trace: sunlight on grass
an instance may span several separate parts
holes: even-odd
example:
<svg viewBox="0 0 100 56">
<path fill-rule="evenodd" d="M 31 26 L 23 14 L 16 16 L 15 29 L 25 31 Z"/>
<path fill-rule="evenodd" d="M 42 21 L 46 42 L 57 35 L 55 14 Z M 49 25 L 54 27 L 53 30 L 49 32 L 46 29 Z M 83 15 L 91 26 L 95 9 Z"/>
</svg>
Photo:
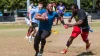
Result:
<svg viewBox="0 0 100 56">
<path fill-rule="evenodd" d="M 100 27 L 100 23 L 90 23 L 88 24 L 92 27 Z"/>
<path fill-rule="evenodd" d="M 27 29 L 29 26 L 26 24 L 0 24 L 0 29 Z M 97 23 L 90 23 L 88 24 L 92 27 L 100 27 L 100 23 L 99 22 Z M 53 26 L 53 28 L 58 29 L 58 30 L 64 27 L 60 25 L 57 26 Z"/>
<path fill-rule="evenodd" d="M 21 29 L 26 28 L 27 28 L 29 27 L 25 24 L 0 24 L 0 29 L 18 29 L 23 28 Z"/>
</svg>

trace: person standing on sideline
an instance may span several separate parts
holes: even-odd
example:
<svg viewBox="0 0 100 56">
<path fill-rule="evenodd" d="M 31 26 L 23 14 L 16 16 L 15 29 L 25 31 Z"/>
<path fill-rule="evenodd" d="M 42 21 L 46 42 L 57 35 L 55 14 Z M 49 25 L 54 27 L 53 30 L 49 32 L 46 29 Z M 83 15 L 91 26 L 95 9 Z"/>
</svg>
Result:
<svg viewBox="0 0 100 56">
<path fill-rule="evenodd" d="M 56 2 L 54 2 L 52 3 L 53 7 L 53 11 L 56 11 Z"/>
<path fill-rule="evenodd" d="M 53 7 L 53 11 L 56 11 L 57 6 L 56 8 L 56 2 L 52 2 Z M 57 18 L 55 17 L 53 24 L 53 26 L 56 26 Z"/>
<path fill-rule="evenodd" d="M 52 24 L 53 26 L 53 19 L 54 21 L 55 17 L 58 17 L 58 13 L 53 11 L 52 9 L 53 7 L 52 3 L 48 3 L 46 7 L 46 11 L 43 13 L 43 11 L 41 11 L 37 14 L 36 15 L 35 17 L 38 21 L 39 19 L 39 29 L 34 40 L 34 48 L 36 52 L 35 56 L 42 56 L 43 51 L 46 43 L 46 38 L 50 36 L 51 32 Z M 41 40 L 41 48 L 39 51 L 39 44 Z M 66 26 L 63 20 L 61 21 L 64 26 L 65 28 Z M 43 14 L 41 14 L 42 12 Z"/>
<path fill-rule="evenodd" d="M 89 32 L 89 27 L 87 17 L 85 11 L 83 9 L 79 9 L 77 5 L 75 4 L 74 3 L 71 7 L 72 13 L 73 15 L 72 16 L 68 21 L 69 23 L 65 25 L 67 25 L 69 27 L 73 27 L 73 30 L 71 35 L 67 42 L 65 49 L 62 51 L 60 52 L 63 54 L 65 54 L 68 50 L 68 49 L 72 43 L 75 38 L 76 38 L 80 33 L 83 40 L 86 44 L 86 50 L 89 50 L 91 44 L 88 38 Z M 71 24 L 70 24 L 71 21 L 73 17 L 75 18 L 76 22 L 77 23 Z"/>
<path fill-rule="evenodd" d="M 63 16 L 65 12 L 65 7 L 61 1 L 58 7 L 57 6 L 57 11 L 59 15 L 59 19 L 57 19 L 56 25 L 58 25 L 58 21 L 60 20 L 60 23 L 63 19 Z"/>
</svg>

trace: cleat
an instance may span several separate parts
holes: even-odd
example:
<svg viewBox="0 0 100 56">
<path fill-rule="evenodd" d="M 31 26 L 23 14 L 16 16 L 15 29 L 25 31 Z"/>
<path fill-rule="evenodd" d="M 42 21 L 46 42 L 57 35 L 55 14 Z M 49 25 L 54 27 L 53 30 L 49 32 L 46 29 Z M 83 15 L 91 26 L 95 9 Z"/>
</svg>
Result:
<svg viewBox="0 0 100 56">
<path fill-rule="evenodd" d="M 35 56 L 38 56 L 38 53 L 36 53 Z"/>
<path fill-rule="evenodd" d="M 87 46 L 86 44 L 86 50 L 89 50 L 90 48 L 91 43 L 90 42 Z"/>
<path fill-rule="evenodd" d="M 67 50 L 68 49 L 63 49 L 65 50 L 61 51 L 61 54 L 66 54 Z"/>
<path fill-rule="evenodd" d="M 25 38 L 27 41 L 28 37 L 29 36 L 25 36 L 24 40 Z"/>
<path fill-rule="evenodd" d="M 31 36 L 30 35 L 28 39 L 29 43 L 33 42 L 30 40 L 32 40 Z"/>
<path fill-rule="evenodd" d="M 40 50 L 39 54 L 38 52 L 38 56 L 42 56 L 43 52 L 43 50 Z"/>
</svg>

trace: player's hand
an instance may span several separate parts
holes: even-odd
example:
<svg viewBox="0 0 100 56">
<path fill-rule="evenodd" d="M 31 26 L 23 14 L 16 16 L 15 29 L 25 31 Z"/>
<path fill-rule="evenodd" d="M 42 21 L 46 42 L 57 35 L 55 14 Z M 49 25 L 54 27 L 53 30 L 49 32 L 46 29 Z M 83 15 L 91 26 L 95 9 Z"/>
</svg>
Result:
<svg viewBox="0 0 100 56">
<path fill-rule="evenodd" d="M 47 17 L 46 15 L 45 20 L 48 20 L 48 16 Z"/>
<path fill-rule="evenodd" d="M 69 27 L 73 27 L 73 24 L 65 24 Z"/>
<path fill-rule="evenodd" d="M 42 16 L 43 18 L 44 16 L 44 20 L 48 20 L 48 18 L 47 13 L 43 13 Z"/>
<path fill-rule="evenodd" d="M 67 25 L 63 25 L 65 29 L 68 29 L 68 26 Z"/>
<path fill-rule="evenodd" d="M 68 23 L 70 23 L 72 20 L 73 19 L 68 19 Z"/>
</svg>

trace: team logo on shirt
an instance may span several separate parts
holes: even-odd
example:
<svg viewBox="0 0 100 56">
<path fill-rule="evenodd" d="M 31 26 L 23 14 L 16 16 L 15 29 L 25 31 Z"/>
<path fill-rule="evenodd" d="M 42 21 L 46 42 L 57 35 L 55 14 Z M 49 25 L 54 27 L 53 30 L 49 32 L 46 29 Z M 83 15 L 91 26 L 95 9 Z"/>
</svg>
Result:
<svg viewBox="0 0 100 56">
<path fill-rule="evenodd" d="M 63 10 L 63 7 L 60 7 L 60 10 Z"/>
</svg>

